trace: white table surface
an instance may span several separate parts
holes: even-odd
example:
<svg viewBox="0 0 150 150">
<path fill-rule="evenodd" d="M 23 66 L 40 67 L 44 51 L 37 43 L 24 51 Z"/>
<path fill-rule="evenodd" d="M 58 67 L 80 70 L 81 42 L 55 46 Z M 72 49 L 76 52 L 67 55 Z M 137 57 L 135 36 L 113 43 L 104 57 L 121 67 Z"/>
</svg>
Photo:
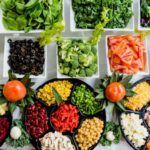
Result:
<svg viewBox="0 0 150 150">
<path fill-rule="evenodd" d="M 48 57 L 47 78 L 44 80 L 35 80 L 36 82 L 35 88 L 39 86 L 42 83 L 50 79 L 55 78 L 56 78 L 56 57 L 55 53 L 56 45 L 54 44 L 52 44 L 48 46 Z M 105 44 L 105 34 L 109 34 L 107 35 L 114 34 L 126 34 L 130 32 L 108 32 L 104 34 L 103 33 L 103 37 L 99 44 L 99 48 L 100 66 L 100 74 L 102 78 L 107 72 L 106 70 L 107 66 L 106 63 Z M 63 33 L 63 36 L 68 37 L 87 37 L 92 33 L 86 33 L 82 32 L 78 33 L 71 33 L 70 30 L 70 21 L 69 16 L 70 18 L 69 8 L 70 0 L 65 0 L 65 14 L 66 28 L 66 32 Z M 95 149 L 96 150 L 132 150 L 132 149 L 126 142 L 123 138 L 122 138 L 121 142 L 117 145 L 113 145 L 110 147 L 104 147 L 99 144 Z M 4 36 L 7 36 L 5 35 L 1 35 L 0 33 L 0 84 L 4 83 L 8 80 L 2 77 L 3 67 L 3 59 L 4 41 Z M 134 0 L 135 5 L 134 3 L 135 22 L 136 26 L 137 26 L 137 15 L 138 11 L 137 2 L 139 0 Z M 86 79 L 88 80 L 83 80 L 88 83 L 93 87 L 97 85 L 97 81 L 100 81 L 97 79 Z M 15 150 L 5 144 L 1 147 L 0 146 L 0 150 Z M 35 149 L 31 146 L 33 145 L 30 145 L 23 148 L 18 148 L 18 150 L 33 150 Z M 116 116 L 112 118 L 107 112 L 107 120 L 116 120 Z M 143 77 L 144 76 L 135 76 L 133 80 L 134 82 Z M 149 54 L 148 54 L 150 57 L 150 42 L 148 42 L 148 47 Z M 35 36 L 35 34 L 29 34 L 28 36 L 32 35 Z M 15 116 L 18 114 L 16 113 L 13 115 Z M 23 36 L 27 34 L 21 34 Z M 150 65 L 150 60 L 149 63 Z"/>
</svg>

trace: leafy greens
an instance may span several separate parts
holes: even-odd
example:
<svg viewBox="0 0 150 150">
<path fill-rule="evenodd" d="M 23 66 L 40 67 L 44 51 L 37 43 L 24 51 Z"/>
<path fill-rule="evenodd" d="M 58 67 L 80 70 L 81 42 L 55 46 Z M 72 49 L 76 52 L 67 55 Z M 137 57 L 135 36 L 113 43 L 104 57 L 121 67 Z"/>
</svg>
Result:
<svg viewBox="0 0 150 150">
<path fill-rule="evenodd" d="M 107 16 L 110 20 L 110 22 L 106 24 L 105 28 L 112 28 L 110 29 L 117 28 L 125 28 L 129 22 L 129 21 L 133 14 L 132 10 L 132 6 L 133 0 L 93 0 L 72 0 L 72 4 L 73 10 L 75 14 L 75 19 L 77 29 L 78 28 L 86 28 L 93 29 L 98 23 L 102 21 L 100 17 L 99 17 L 104 7 L 107 8 L 109 8 L 109 12 L 108 12 Z"/>
<path fill-rule="evenodd" d="M 54 23 L 61 21 L 62 21 L 62 0 L 18 0 L 2 0 L 4 1 L 0 1 L 0 6 L 3 12 L 3 23 L 4 27 L 8 30 L 24 30 L 25 32 L 29 32 L 30 30 L 37 29 L 51 29 Z"/>
</svg>

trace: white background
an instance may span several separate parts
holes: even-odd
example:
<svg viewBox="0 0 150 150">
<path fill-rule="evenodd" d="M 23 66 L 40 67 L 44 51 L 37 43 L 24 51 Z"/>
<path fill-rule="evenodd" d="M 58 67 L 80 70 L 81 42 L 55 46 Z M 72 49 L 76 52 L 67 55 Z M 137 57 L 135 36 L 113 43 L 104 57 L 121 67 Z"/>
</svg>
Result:
<svg viewBox="0 0 150 150">
<path fill-rule="evenodd" d="M 35 88 L 37 87 L 44 82 L 50 79 L 55 78 L 56 78 L 56 45 L 54 44 L 52 44 L 48 46 L 48 59 L 47 74 L 47 78 L 44 80 L 36 80 L 36 83 Z M 100 66 L 100 74 L 102 78 L 107 72 L 106 58 L 105 49 L 105 34 L 109 34 L 107 35 L 114 34 L 126 34 L 130 32 L 108 32 L 103 34 L 103 37 L 100 43 L 99 44 L 99 48 Z M 82 32 L 78 33 L 77 32 L 73 33 L 70 32 L 70 12 L 69 10 L 70 0 L 65 0 L 65 8 L 64 6 L 65 12 L 66 30 L 66 31 L 67 32 L 63 33 L 63 36 L 68 37 L 89 37 L 91 33 L 86 33 Z M 99 145 L 94 149 L 97 150 L 132 150 L 129 145 L 128 145 L 124 139 L 122 139 L 120 143 L 117 145 L 113 145 L 110 147 L 103 147 L 100 145 Z M 0 35 L 0 84 L 4 83 L 8 80 L 2 77 L 3 67 L 3 60 L 4 42 L 4 36 L 7 36 L 5 35 Z M 137 1 L 139 0 L 134 0 L 134 7 L 135 23 L 137 27 L 137 16 L 138 12 Z M 99 81 L 99 79 L 86 79 L 88 80 L 83 80 L 85 81 L 91 85 L 93 87 L 97 85 L 97 81 Z M 30 144 L 29 146 L 22 148 L 18 148 L 18 150 L 30 150 L 34 149 Z M 0 150 L 13 150 L 13 148 L 11 148 L 8 146 L 4 144 L 3 147 L 0 148 Z M 149 54 L 147 55 L 150 55 L 150 38 L 148 41 L 148 48 Z M 134 82 L 139 79 L 143 77 L 141 76 L 138 76 L 134 77 Z M 23 36 L 35 36 L 35 34 L 31 34 L 27 35 L 28 34 L 20 34 Z M 107 119 L 110 120 L 112 120 L 111 115 L 110 117 L 109 112 L 107 115 Z M 114 120 L 116 119 L 114 118 L 112 119 Z M 150 65 L 150 60 L 149 63 Z M 17 112 L 15 115 L 16 116 Z"/>
</svg>

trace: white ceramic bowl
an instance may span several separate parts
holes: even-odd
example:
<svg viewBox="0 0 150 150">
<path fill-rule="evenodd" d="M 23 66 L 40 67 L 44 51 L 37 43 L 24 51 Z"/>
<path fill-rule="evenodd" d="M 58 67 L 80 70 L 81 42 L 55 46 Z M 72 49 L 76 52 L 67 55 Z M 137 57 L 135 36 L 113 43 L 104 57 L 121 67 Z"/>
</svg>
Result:
<svg viewBox="0 0 150 150">
<path fill-rule="evenodd" d="M 12 39 L 13 41 L 17 40 L 32 39 L 33 41 L 37 39 L 35 37 L 17 36 L 6 36 L 5 38 L 4 45 L 5 43 L 4 48 L 4 53 L 3 68 L 3 76 L 4 78 L 8 78 L 8 72 L 10 69 L 10 67 L 8 63 L 8 58 L 10 54 L 9 52 L 10 48 L 8 41 L 7 43 L 8 39 Z M 44 48 L 44 52 L 45 62 L 44 67 L 43 71 L 44 70 L 42 74 L 37 76 L 31 75 L 30 77 L 34 79 L 41 79 L 46 78 L 47 72 L 47 46 L 45 46 Z M 25 75 L 16 74 L 14 74 L 18 77 L 16 78 L 21 78 Z"/>
<path fill-rule="evenodd" d="M 72 6 L 72 0 L 71 0 L 70 11 L 70 30 L 73 32 L 84 32 L 82 31 L 86 32 L 93 31 L 93 29 L 84 29 L 76 28 L 76 24 L 74 18 L 74 14 L 75 16 Z M 133 15 L 128 24 L 126 28 L 115 28 L 113 29 L 105 28 L 105 31 L 134 31 L 134 15 Z M 132 4 L 132 10 L 134 13 L 134 4 Z"/>
<path fill-rule="evenodd" d="M 141 11 L 140 0 L 138 0 L 138 30 L 145 31 L 150 30 L 150 27 L 142 27 L 141 24 Z"/>
<path fill-rule="evenodd" d="M 108 55 L 109 48 L 108 47 L 108 38 L 112 36 L 117 36 L 115 35 L 107 35 L 105 38 L 106 53 L 107 67 L 107 73 L 108 75 L 112 75 L 112 71 L 110 69 L 110 65 Z M 149 63 L 148 50 L 147 43 L 147 39 L 145 39 L 144 42 L 146 50 L 147 56 L 146 54 L 147 60 L 147 65 L 145 71 L 141 71 L 134 75 L 149 75 Z"/>
<path fill-rule="evenodd" d="M 2 15 L 2 11 L 0 8 L 0 34 L 6 34 L 17 33 L 17 34 L 21 33 L 25 33 L 24 30 L 18 31 L 12 30 L 8 30 L 4 28 L 2 20 L 3 14 Z M 64 5 L 64 0 L 63 0 L 62 4 L 63 6 L 62 7 L 63 9 L 62 14 L 63 20 L 65 20 L 65 16 Z M 41 30 L 32 30 L 28 33 L 39 33 L 45 30 L 43 30 L 43 29 Z M 64 28 L 64 30 L 63 33 L 65 30 Z"/>
<path fill-rule="evenodd" d="M 98 69 L 97 73 L 90 77 L 73 77 L 75 78 L 84 79 L 99 78 L 100 76 L 100 74 L 99 63 L 100 65 L 99 61 L 99 57 L 98 44 L 96 45 L 97 51 L 97 63 Z M 72 77 L 65 75 L 61 74 L 59 71 L 59 63 L 58 58 L 59 60 L 58 55 L 58 47 L 56 44 L 56 54 L 57 68 L 57 78 L 72 78 Z M 63 39 L 69 39 L 67 40 L 72 39 L 83 39 L 80 37 L 76 38 L 78 37 L 67 37 Z M 84 38 L 84 40 L 87 40 L 87 38 Z"/>
</svg>

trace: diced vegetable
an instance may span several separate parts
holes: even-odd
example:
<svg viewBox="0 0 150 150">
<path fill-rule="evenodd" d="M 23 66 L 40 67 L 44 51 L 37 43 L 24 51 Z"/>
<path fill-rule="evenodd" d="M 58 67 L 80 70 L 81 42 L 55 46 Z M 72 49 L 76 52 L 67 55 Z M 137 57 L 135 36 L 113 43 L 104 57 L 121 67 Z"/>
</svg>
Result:
<svg viewBox="0 0 150 150">
<path fill-rule="evenodd" d="M 82 84 L 81 85 L 76 87 L 73 93 L 72 101 L 79 107 L 83 114 L 88 115 L 93 115 L 100 111 L 101 111 L 101 105 L 99 101 L 97 100 L 96 99 L 93 92 L 89 91 L 91 90 L 87 88 L 86 85 Z"/>
<path fill-rule="evenodd" d="M 52 113 L 50 120 L 52 124 L 56 130 L 63 133 L 64 132 L 68 131 L 72 133 L 73 133 L 73 130 L 76 129 L 79 123 L 79 115 L 78 113 L 79 111 L 76 106 L 74 106 L 70 104 L 68 104 L 62 103 L 54 113 Z"/>
<path fill-rule="evenodd" d="M 111 71 L 118 71 L 119 73 L 128 74 L 135 74 L 141 71 L 145 71 L 147 64 L 147 59 L 146 54 L 147 56 L 146 50 L 144 45 L 144 41 L 141 40 L 140 36 L 124 35 L 126 36 L 112 36 L 108 38 L 108 55 L 110 67 Z"/>
<path fill-rule="evenodd" d="M 58 54 L 59 68 L 59 72 L 62 74 L 67 75 L 71 77 L 89 77 L 97 73 L 98 68 L 97 61 L 97 49 L 85 40 L 63 40 L 58 42 Z"/>
</svg>

